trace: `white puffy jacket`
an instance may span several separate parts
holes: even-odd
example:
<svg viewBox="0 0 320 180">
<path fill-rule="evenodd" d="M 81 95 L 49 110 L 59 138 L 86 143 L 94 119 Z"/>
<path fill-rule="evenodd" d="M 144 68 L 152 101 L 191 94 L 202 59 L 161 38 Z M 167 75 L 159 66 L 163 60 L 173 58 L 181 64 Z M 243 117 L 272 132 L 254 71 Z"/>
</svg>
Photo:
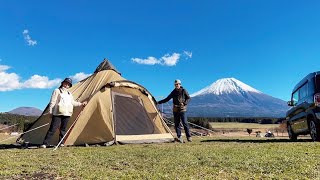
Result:
<svg viewBox="0 0 320 180">
<path fill-rule="evenodd" d="M 62 88 L 55 89 L 51 97 L 49 108 L 49 113 L 54 115 L 57 116 L 61 115 L 66 116 L 71 116 L 73 112 L 73 107 L 76 106 L 80 106 L 83 104 L 74 100 L 72 95 L 67 89 L 62 87 Z"/>
</svg>

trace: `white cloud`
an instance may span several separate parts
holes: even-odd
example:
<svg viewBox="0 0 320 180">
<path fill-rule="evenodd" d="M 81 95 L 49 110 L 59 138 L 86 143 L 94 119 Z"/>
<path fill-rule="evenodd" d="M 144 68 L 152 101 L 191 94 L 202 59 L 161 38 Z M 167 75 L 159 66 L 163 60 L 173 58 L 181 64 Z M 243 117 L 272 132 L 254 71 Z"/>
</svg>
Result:
<svg viewBox="0 0 320 180">
<path fill-rule="evenodd" d="M 22 88 L 35 88 L 44 89 L 51 88 L 57 86 L 61 83 L 61 79 L 48 80 L 50 79 L 46 76 L 34 75 L 32 77 L 23 83 L 22 84 Z"/>
<path fill-rule="evenodd" d="M 18 89 L 20 88 L 19 77 L 17 74 L 13 73 L 7 73 L 3 71 L 0 70 L 0 91 L 9 91 L 14 89 Z"/>
<path fill-rule="evenodd" d="M 131 58 L 132 61 L 139 64 L 150 65 L 154 65 L 158 64 L 166 66 L 174 66 L 177 64 L 181 57 L 181 54 L 179 53 L 175 53 L 171 54 L 166 54 L 160 58 L 158 59 L 154 57 L 151 56 L 146 59 L 136 58 Z M 186 51 L 184 51 L 183 54 L 184 55 L 186 59 L 192 58 L 192 52 Z"/>
<path fill-rule="evenodd" d="M 172 66 L 176 65 L 180 58 L 180 54 L 176 53 L 173 53 L 172 55 L 167 54 L 165 55 L 161 58 L 164 65 L 168 66 Z"/>
<path fill-rule="evenodd" d="M 15 73 L 10 73 L 6 71 L 10 69 L 10 67 L 9 66 L 0 64 L 0 92 L 3 91 L 11 91 L 13 90 L 30 88 L 35 89 L 47 89 L 59 86 L 62 80 L 63 79 L 57 78 L 50 80 L 47 76 L 35 75 L 31 76 L 30 78 L 25 81 L 21 81 L 19 75 Z M 92 74 L 86 74 L 82 72 L 81 72 L 69 77 L 75 82 L 73 83 L 75 83 L 84 79 L 91 75 Z"/>
<path fill-rule="evenodd" d="M 38 88 L 42 89 L 47 88 L 51 88 L 59 85 L 61 81 L 61 79 L 57 79 L 51 80 L 47 77 L 46 76 L 34 75 L 27 80 L 23 82 L 20 79 L 19 75 L 15 73 L 10 73 L 6 71 L 10 69 L 10 67 L 9 66 L 0 64 L 0 92 L 3 91 L 10 91 L 18 89 L 27 88 Z"/>
<path fill-rule="evenodd" d="M 9 69 L 11 67 L 4 65 L 0 65 L 0 72 L 3 72 Z"/>
<path fill-rule="evenodd" d="M 23 34 L 24 38 L 27 43 L 28 46 L 32 46 L 37 45 L 37 41 L 33 40 L 32 39 L 30 35 L 29 34 L 29 30 L 25 29 L 23 32 Z"/>
<path fill-rule="evenodd" d="M 86 78 L 92 74 L 86 74 L 82 72 L 78 73 L 75 74 L 75 75 L 69 77 L 75 82 L 78 82 Z"/>
<path fill-rule="evenodd" d="M 186 57 L 187 55 L 187 59 L 190 58 L 192 58 L 192 52 L 186 51 L 183 52 Z"/>
<path fill-rule="evenodd" d="M 133 58 L 131 59 L 132 61 L 137 63 L 140 64 L 150 65 L 161 64 L 161 61 L 157 59 L 154 57 L 148 57 L 147 59 Z"/>
</svg>

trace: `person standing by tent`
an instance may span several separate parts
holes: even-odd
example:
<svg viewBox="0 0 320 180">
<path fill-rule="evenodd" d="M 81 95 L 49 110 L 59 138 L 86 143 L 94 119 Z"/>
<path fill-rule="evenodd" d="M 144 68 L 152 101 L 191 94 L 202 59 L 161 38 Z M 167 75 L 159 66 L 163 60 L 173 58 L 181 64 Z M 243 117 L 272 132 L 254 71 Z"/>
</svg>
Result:
<svg viewBox="0 0 320 180">
<path fill-rule="evenodd" d="M 187 105 L 191 99 L 186 89 L 184 89 L 181 85 L 181 81 L 178 79 L 174 81 L 175 89 L 164 99 L 157 102 L 159 104 L 165 103 L 169 101 L 171 99 L 173 99 L 173 106 L 174 124 L 177 135 L 178 141 L 182 143 L 183 143 L 183 140 L 181 136 L 181 129 L 180 122 L 182 122 L 186 135 L 188 141 L 190 142 L 192 141 L 186 114 L 187 109 Z"/>
<path fill-rule="evenodd" d="M 48 131 L 46 135 L 42 145 L 40 147 L 45 149 L 48 145 L 51 139 L 60 124 L 59 143 L 64 136 L 65 136 L 67 124 L 73 112 L 73 107 L 76 106 L 86 106 L 87 102 L 85 101 L 82 103 L 74 100 L 72 95 L 68 90 L 72 85 L 72 80 L 69 78 L 65 78 L 61 83 L 60 87 L 59 88 L 54 90 L 53 94 L 52 94 L 49 106 L 49 113 L 52 119 L 49 130 Z M 63 142 L 60 146 L 62 147 L 64 146 Z"/>
</svg>

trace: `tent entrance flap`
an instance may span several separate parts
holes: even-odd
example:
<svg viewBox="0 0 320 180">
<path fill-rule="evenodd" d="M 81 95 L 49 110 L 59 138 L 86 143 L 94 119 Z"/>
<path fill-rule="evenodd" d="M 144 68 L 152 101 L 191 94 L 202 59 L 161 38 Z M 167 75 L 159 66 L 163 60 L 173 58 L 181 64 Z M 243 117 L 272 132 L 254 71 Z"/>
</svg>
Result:
<svg viewBox="0 0 320 180">
<path fill-rule="evenodd" d="M 155 134 L 155 126 L 153 122 L 149 117 L 141 99 L 139 97 L 126 94 L 116 93 L 118 92 L 112 92 L 113 98 L 114 115 L 115 127 L 115 131 L 116 135 L 134 135 L 151 134 Z"/>
</svg>

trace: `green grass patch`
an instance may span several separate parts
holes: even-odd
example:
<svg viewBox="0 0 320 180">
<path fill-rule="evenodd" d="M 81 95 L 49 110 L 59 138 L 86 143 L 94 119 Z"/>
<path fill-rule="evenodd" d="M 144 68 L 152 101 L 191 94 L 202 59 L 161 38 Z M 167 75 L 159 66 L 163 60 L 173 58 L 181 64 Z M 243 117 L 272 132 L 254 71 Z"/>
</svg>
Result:
<svg viewBox="0 0 320 180">
<path fill-rule="evenodd" d="M 7 179 L 29 179 L 33 178 L 54 179 L 168 179 L 316 179 L 320 177 L 320 144 L 306 141 L 294 142 L 290 142 L 285 139 L 265 139 L 245 138 L 236 139 L 228 138 L 216 138 L 212 137 L 200 138 L 195 137 L 194 142 L 182 144 L 177 143 L 155 144 L 131 145 L 118 145 L 107 147 L 73 147 L 59 148 L 56 152 L 51 149 L 13 149 L 1 150 L 0 165 L 0 177 Z"/>
</svg>

